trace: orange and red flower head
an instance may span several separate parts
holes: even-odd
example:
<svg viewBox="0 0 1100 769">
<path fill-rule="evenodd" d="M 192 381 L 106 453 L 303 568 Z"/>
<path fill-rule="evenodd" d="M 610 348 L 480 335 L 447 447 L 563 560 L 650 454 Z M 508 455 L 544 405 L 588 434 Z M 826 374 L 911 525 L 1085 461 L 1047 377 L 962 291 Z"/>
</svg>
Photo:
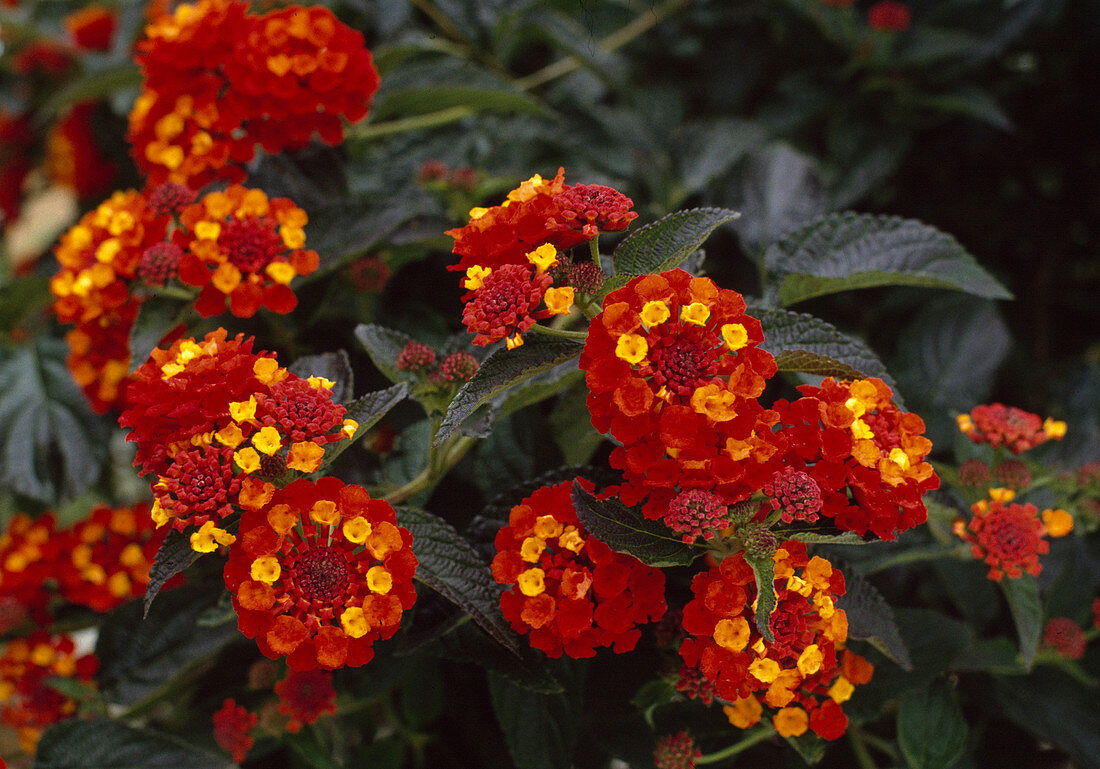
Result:
<svg viewBox="0 0 1100 769">
<path fill-rule="evenodd" d="M 955 522 L 954 533 L 971 544 L 972 555 L 990 565 L 989 578 L 998 581 L 1004 577 L 1019 578 L 1025 572 L 1035 576 L 1042 571 L 1038 556 L 1049 552 L 1049 543 L 1043 538 L 1044 528 L 1035 505 L 1014 503 L 1000 499 L 989 501 L 983 500 L 972 506 L 973 517 L 965 526 L 960 519 Z"/>
<path fill-rule="evenodd" d="M 271 659 L 285 656 L 292 671 L 363 665 L 373 657 L 372 642 L 391 637 L 400 626 L 402 613 L 412 607 L 416 597 L 412 581 L 418 562 L 411 549 L 412 535 L 397 524 L 393 508 L 385 501 L 372 499 L 364 489 L 327 477 L 315 483 L 304 479 L 293 482 L 242 514 L 239 535 L 225 568 L 225 581 L 238 614 L 240 631 L 257 640 L 260 650 Z"/>
<path fill-rule="evenodd" d="M 1044 421 L 1037 415 L 1015 407 L 1006 406 L 1000 403 L 976 406 L 969 414 L 962 414 L 957 417 L 959 428 L 974 443 L 986 443 L 994 448 L 1005 447 L 1015 455 L 1051 440 L 1060 440 L 1066 434 L 1066 423 L 1048 418 Z"/>
<path fill-rule="evenodd" d="M 598 647 L 608 646 L 618 653 L 633 650 L 641 634 L 635 626 L 660 619 L 666 609 L 663 572 L 625 554 L 617 553 L 586 532 L 577 517 L 570 495 L 572 482 L 540 488 L 511 510 L 508 524 L 496 536 L 497 554 L 492 561 L 493 578 L 510 588 L 501 597 L 502 612 L 518 633 L 530 633 L 530 645 L 556 658 L 563 653 L 574 658 L 592 657 Z"/>
<path fill-rule="evenodd" d="M 231 698 L 224 701 L 222 707 L 213 714 L 213 737 L 218 746 L 230 754 L 236 763 L 243 762 L 256 741 L 250 734 L 251 730 L 256 727 L 260 717 L 239 705 Z"/>
<path fill-rule="evenodd" d="M 766 641 L 756 627 L 753 614 L 757 591 L 753 572 L 740 553 L 724 559 L 718 566 L 696 575 L 692 585 L 694 597 L 683 610 L 683 628 L 690 634 L 679 647 L 686 665 L 698 668 L 714 685 L 718 696 L 730 703 L 725 709 L 732 723 L 745 729 L 759 721 L 765 706 L 776 710 L 773 720 L 779 733 L 795 734 L 798 722 L 829 740 L 842 734 L 848 721 L 837 705 L 850 697 L 852 684 L 870 679 L 869 671 L 861 669 L 854 680 L 846 676 L 842 661 L 848 659 L 850 667 L 871 667 L 862 659 L 843 651 L 847 636 L 847 615 L 835 605 L 836 598 L 844 593 L 844 576 L 823 558 L 807 556 L 805 545 L 794 541 L 784 543 L 774 552 L 776 608 L 768 622 L 774 641 Z"/>
</svg>

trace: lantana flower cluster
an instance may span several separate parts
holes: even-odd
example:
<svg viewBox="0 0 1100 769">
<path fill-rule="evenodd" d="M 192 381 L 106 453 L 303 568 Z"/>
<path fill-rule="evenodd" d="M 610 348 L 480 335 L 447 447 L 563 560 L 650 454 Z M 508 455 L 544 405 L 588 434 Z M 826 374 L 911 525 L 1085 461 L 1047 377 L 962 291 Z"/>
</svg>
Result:
<svg viewBox="0 0 1100 769">
<path fill-rule="evenodd" d="M 69 527 L 58 529 L 54 513 L 47 512 L 33 519 L 25 514 L 16 514 L 0 536 L 0 635 L 24 626 L 41 627 L 51 623 L 57 604 L 77 604 L 104 613 L 145 592 L 153 559 L 164 538 L 164 531 L 157 532 L 150 517 L 148 503 L 131 506 L 95 506 L 85 518 Z"/>
<path fill-rule="evenodd" d="M 509 350 L 523 344 L 523 335 L 539 320 L 569 313 L 578 294 L 595 295 L 603 281 L 603 274 L 594 262 L 571 262 L 566 253 L 570 248 L 597 238 L 599 232 L 623 231 L 638 214 L 630 210 L 633 201 L 615 190 L 601 185 L 566 185 L 562 168 L 552 180 L 535 175 L 510 192 L 499 206 L 471 209 L 469 224 L 446 232 L 455 240 L 453 251 L 461 259 L 448 269 L 465 271 L 463 322 L 474 336 L 473 344 L 486 345 L 505 340 Z"/>
<path fill-rule="evenodd" d="M 40 736 L 47 726 L 72 716 L 77 711 L 77 701 L 50 685 L 51 679 L 60 678 L 94 687 L 92 677 L 98 668 L 98 661 L 94 654 L 79 654 L 72 638 L 66 635 L 51 635 L 43 631 L 38 631 L 29 636 L 8 641 L 0 654 L 0 723 L 16 731 L 21 749 L 30 755 L 34 753 Z"/>
<path fill-rule="evenodd" d="M 511 509 L 508 524 L 496 534 L 492 572 L 496 581 L 510 588 L 500 597 L 504 616 L 518 633 L 528 633 L 531 645 L 553 657 L 565 655 L 576 658 L 592 657 L 598 647 L 612 647 L 617 654 L 634 649 L 641 635 L 638 625 L 658 620 L 665 613 L 664 573 L 637 560 L 632 556 L 616 552 L 588 533 L 578 519 L 570 494 L 571 481 L 540 488 Z M 591 484 L 581 479 L 581 485 L 591 491 Z"/>
<path fill-rule="evenodd" d="M 700 491 L 715 495 L 715 504 L 728 505 L 764 496 L 785 523 L 828 520 L 840 530 L 887 539 L 926 520 L 922 494 L 938 486 L 938 479 L 925 457 L 931 447 L 919 416 L 899 411 L 886 384 L 876 378 L 799 387 L 802 397 L 794 401 L 780 400 L 767 409 L 758 400 L 777 368 L 773 357 L 759 346 L 764 340 L 759 321 L 746 314 L 742 295 L 678 270 L 636 278 L 607 296 L 602 312 L 594 318 L 580 363 L 589 389 L 588 404 L 594 427 L 618 441 L 609 461 L 624 474 L 619 496 L 628 504 L 642 503 L 646 517 L 663 520 L 691 540 L 723 526 L 720 511 L 707 526 L 684 527 L 683 494 Z"/>
<path fill-rule="evenodd" d="M 346 408 L 332 401 L 332 382 L 316 377 L 304 379 L 281 367 L 273 354 L 252 352 L 253 340 L 239 335 L 231 339 L 222 328 L 197 341 L 183 338 L 167 349 L 157 349 L 135 373 L 128 397 L 131 406 L 120 416 L 119 424 L 132 430 L 127 439 L 137 443 L 135 463 L 142 473 L 156 475 L 151 485 L 156 499 L 151 514 L 158 527 L 167 523 L 181 531 L 190 526 L 201 527 L 190 536 L 194 550 L 208 552 L 232 541 L 232 535 L 218 525 L 239 503 L 247 506 L 269 498 L 274 491 L 271 481 L 283 478 L 289 471 L 312 472 L 320 466 L 327 445 L 350 438 L 358 425 L 346 416 Z"/>
<path fill-rule="evenodd" d="M 1005 577 L 1016 579 L 1026 573 L 1036 577 L 1042 570 L 1039 556 L 1049 552 L 1048 537 L 1065 537 L 1073 528 L 1073 518 L 1067 511 L 1060 509 L 1046 509 L 1041 512 L 1034 504 L 1014 502 L 1015 493 L 1012 489 L 994 488 L 989 490 L 989 498 L 980 500 L 971 506 L 972 517 L 967 523 L 960 518 L 953 523 L 953 533 L 971 545 L 972 556 L 990 566 L 988 578 L 997 582 Z"/>
<path fill-rule="evenodd" d="M 238 0 L 200 0 L 182 4 L 149 25 L 136 57 L 145 80 L 129 119 L 129 139 L 137 166 L 155 185 L 169 180 L 200 188 L 215 179 L 244 180 L 243 165 L 253 158 L 257 144 L 270 153 L 304 148 L 315 134 L 332 146 L 344 138 L 341 117 L 355 123 L 366 116 L 379 79 L 362 34 L 339 22 L 328 8 L 292 6 L 260 15 L 251 14 L 249 3 Z"/>
<path fill-rule="evenodd" d="M 846 730 L 847 720 L 840 705 L 851 696 L 854 686 L 871 679 L 872 665 L 845 649 L 848 627 L 845 612 L 836 606 L 836 599 L 845 592 L 843 574 L 822 557 L 808 556 L 804 543 L 787 540 L 774 552 L 776 606 L 768 622 L 774 640 L 766 641 L 754 622 L 754 609 L 759 596 L 752 569 L 741 553 L 724 558 L 719 565 L 696 575 L 692 583 L 693 599 L 684 607 L 682 624 L 689 636 L 682 641 L 679 650 L 686 666 L 696 669 L 713 684 L 717 696 L 726 702 L 725 711 L 733 725 L 746 729 L 758 722 L 767 706 L 777 732 L 785 736 L 797 736 L 809 730 L 826 739 L 836 739 Z"/>
<path fill-rule="evenodd" d="M 129 336 L 139 308 L 151 291 L 171 283 L 200 289 L 194 307 L 205 318 L 229 310 L 238 317 L 251 317 L 262 307 L 278 313 L 288 313 L 298 304 L 289 282 L 318 268 L 318 253 L 304 248 L 306 214 L 287 198 L 270 199 L 262 190 L 234 186 L 207 194 L 195 203 L 196 193 L 180 185 L 164 185 L 145 192 L 116 192 L 63 235 L 55 251 L 61 268 L 49 283 L 59 321 L 77 324 L 67 335 L 70 371 L 98 412 L 123 404 L 130 359 Z"/>
<path fill-rule="evenodd" d="M 978 405 L 968 414 L 960 414 L 957 418 L 958 427 L 972 442 L 988 444 L 996 449 L 1002 447 L 1016 455 L 1051 440 L 1063 439 L 1067 428 L 1066 423 L 1049 417 L 1044 420 L 1037 415 L 1019 408 L 997 403 Z"/>
</svg>

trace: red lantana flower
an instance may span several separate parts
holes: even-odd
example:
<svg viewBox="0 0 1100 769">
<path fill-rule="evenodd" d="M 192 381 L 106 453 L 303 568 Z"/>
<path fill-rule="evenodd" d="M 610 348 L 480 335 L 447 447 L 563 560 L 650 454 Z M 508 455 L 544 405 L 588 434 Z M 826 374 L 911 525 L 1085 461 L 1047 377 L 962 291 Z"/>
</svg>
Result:
<svg viewBox="0 0 1100 769">
<path fill-rule="evenodd" d="M 571 481 L 541 488 L 512 508 L 508 524 L 496 535 L 497 554 L 492 561 L 492 572 L 497 582 L 511 587 L 501 597 L 502 612 L 518 633 L 530 633 L 530 645 L 556 658 L 563 653 L 573 658 L 592 657 L 597 647 L 610 646 L 617 653 L 633 650 L 641 634 L 636 625 L 660 619 L 666 609 L 663 572 L 625 554 L 617 553 L 586 532 L 577 517 L 571 498 Z M 591 484 L 581 479 L 582 485 L 591 490 Z"/>
<path fill-rule="evenodd" d="M 1049 620 L 1044 627 L 1043 644 L 1071 660 L 1079 660 L 1084 658 L 1087 642 L 1083 629 L 1072 619 L 1064 617 L 1057 617 Z"/>
<path fill-rule="evenodd" d="M 373 657 L 372 642 L 391 637 L 399 627 L 402 613 L 412 606 L 416 597 L 412 580 L 418 561 L 411 551 L 411 533 L 397 525 L 393 508 L 385 501 L 372 499 L 364 489 L 327 476 L 316 483 L 302 479 L 274 492 L 265 502 L 243 512 L 237 541 L 225 568 L 225 583 L 232 595 L 242 633 L 256 640 L 264 656 L 274 659 L 284 655 L 292 671 L 362 666 Z"/>
<path fill-rule="evenodd" d="M 657 769 L 695 769 L 697 760 L 702 754 L 691 735 L 685 731 L 681 731 L 673 735 L 669 735 L 663 738 L 658 742 L 654 755 L 654 763 Z"/>
<path fill-rule="evenodd" d="M 64 25 L 77 48 L 92 51 L 105 51 L 110 50 L 117 23 L 117 15 L 113 10 L 97 3 L 91 3 L 65 17 Z"/>
<path fill-rule="evenodd" d="M 775 715 L 776 730 L 794 735 L 799 721 L 826 739 L 834 739 L 846 729 L 847 719 L 836 705 L 850 697 L 853 681 L 845 677 L 837 658 L 847 639 L 847 619 L 844 611 L 835 607 L 836 598 L 844 593 L 844 576 L 821 557 L 808 557 L 804 544 L 792 541 L 784 543 L 774 553 L 776 606 L 769 622 L 774 641 L 765 641 L 754 623 L 754 606 L 757 590 L 752 570 L 741 553 L 725 558 L 718 566 L 696 575 L 691 586 L 695 597 L 684 608 L 682 625 L 689 634 L 679 648 L 686 665 L 696 667 L 714 684 L 718 696 L 730 703 L 725 709 L 732 724 L 744 729 L 759 721 L 765 706 L 781 709 Z"/>
<path fill-rule="evenodd" d="M 315 132 L 329 145 L 343 141 L 341 116 L 355 123 L 365 117 L 379 80 L 361 34 L 343 24 L 326 8 L 295 6 L 258 16 L 248 14 L 249 4 L 238 0 L 202 0 L 178 6 L 174 13 L 158 16 L 146 30 L 146 39 L 138 44 L 138 61 L 146 80 L 130 115 L 129 136 L 138 167 L 156 184 L 169 180 L 201 187 L 218 177 L 240 182 L 244 177 L 243 165 L 253 157 L 257 143 L 270 153 L 305 147 Z"/>
<path fill-rule="evenodd" d="M 336 712 L 336 692 L 332 682 L 332 673 L 318 668 L 300 672 L 290 671 L 285 678 L 273 686 L 279 700 L 279 711 L 289 719 L 286 725 L 287 730 L 293 733 L 299 732 L 302 726 L 314 723 L 324 714 Z"/>
<path fill-rule="evenodd" d="M 92 685 L 91 679 L 99 665 L 95 655 L 76 656 L 74 641 L 67 635 L 52 636 L 40 630 L 27 638 L 10 640 L 0 654 L 0 722 L 17 731 L 21 749 L 30 754 L 35 752 L 39 738 L 47 726 L 70 717 L 76 712 L 77 702 L 50 685 L 49 680 L 55 677 L 65 678 Z"/>
<path fill-rule="evenodd" d="M 20 513 L 13 516 L 0 537 L 0 598 L 7 600 L 3 632 L 7 632 L 28 617 L 37 625 L 46 625 L 51 619 L 48 607 L 51 595 L 48 587 L 56 576 L 54 568 L 60 557 L 61 539 L 55 534 L 56 520 L 52 513 L 46 513 L 35 518 Z"/>
<path fill-rule="evenodd" d="M 51 128 L 47 137 L 47 170 L 54 181 L 73 190 L 82 198 L 92 198 L 109 189 L 117 171 L 116 165 L 107 158 L 96 142 L 93 121 L 96 106 L 94 102 L 84 101 L 74 105 Z"/>
<path fill-rule="evenodd" d="M 227 300 L 231 312 L 237 317 L 251 317 L 262 307 L 278 313 L 291 312 L 298 302 L 288 285 L 295 276 L 311 274 L 320 265 L 316 251 L 303 249 L 305 238 L 303 228 L 307 221 L 306 213 L 287 198 L 269 199 L 263 191 L 234 185 L 225 190 L 207 194 L 201 201 L 184 209 L 180 219 L 186 231 L 177 231 L 173 238 L 183 252 L 178 265 L 179 280 L 202 289 L 195 306 L 200 315 L 207 317 L 224 312 Z"/>
<path fill-rule="evenodd" d="M 912 14 L 909 6 L 896 0 L 881 0 L 868 9 L 868 24 L 872 30 L 890 32 L 904 31 L 910 27 Z"/>
<path fill-rule="evenodd" d="M 632 279 L 626 286 L 608 294 L 601 312 L 592 322 L 580 362 L 589 389 L 588 406 L 596 431 L 610 434 L 623 445 L 612 452 L 611 463 L 624 473 L 624 501 L 631 504 L 657 489 L 643 511 L 651 519 L 666 516 L 669 503 L 679 489 L 701 488 L 715 491 L 727 502 L 744 499 L 754 490 L 743 484 L 738 464 L 727 448 L 728 442 L 748 440 L 763 409 L 756 400 L 777 368 L 773 356 L 758 347 L 764 339 L 759 321 L 745 314 L 744 298 L 736 292 L 719 288 L 708 278 L 693 278 L 681 269 Z"/>
<path fill-rule="evenodd" d="M 213 735 L 216 743 L 232 756 L 234 762 L 240 763 L 244 761 L 256 741 L 249 733 L 258 724 L 259 718 L 257 714 L 251 713 L 230 698 L 225 700 L 221 708 L 213 714 Z"/>
<path fill-rule="evenodd" d="M 973 556 L 982 560 L 990 566 L 988 578 L 999 582 L 1003 577 L 1018 578 L 1025 572 L 1037 577 L 1041 570 L 1039 555 L 1049 552 L 1049 543 L 1043 538 L 1044 528 L 1037 508 L 1031 504 L 1019 504 L 998 499 L 991 501 L 982 500 L 971 507 L 973 516 L 967 525 L 957 519 L 953 528 L 955 534 L 970 543 Z"/>
<path fill-rule="evenodd" d="M 1037 415 L 1015 407 L 1006 406 L 1000 403 L 976 406 L 969 414 L 961 414 L 956 418 L 960 429 L 972 442 L 988 444 L 994 448 L 1004 447 L 1016 455 L 1050 440 L 1060 440 L 1066 434 L 1066 423 L 1048 418 L 1044 421 Z"/>
</svg>

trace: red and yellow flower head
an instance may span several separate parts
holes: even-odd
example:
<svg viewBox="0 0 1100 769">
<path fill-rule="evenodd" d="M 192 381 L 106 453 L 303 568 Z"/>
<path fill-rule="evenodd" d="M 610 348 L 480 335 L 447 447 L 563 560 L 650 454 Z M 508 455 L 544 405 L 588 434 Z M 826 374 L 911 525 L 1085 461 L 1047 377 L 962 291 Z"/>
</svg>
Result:
<svg viewBox="0 0 1100 769">
<path fill-rule="evenodd" d="M 365 489 L 328 477 L 316 482 L 301 479 L 254 502 L 242 515 L 238 537 L 225 568 L 225 583 L 232 596 L 242 633 L 257 640 L 260 650 L 271 659 L 285 656 L 292 671 L 360 666 L 373 658 L 372 642 L 390 637 L 399 629 L 402 613 L 412 607 L 416 597 L 412 579 L 418 563 L 411 550 L 412 534 L 397 525 L 394 510 L 387 502 L 371 498 Z"/>
<path fill-rule="evenodd" d="M 597 647 L 612 647 L 617 654 L 632 650 L 641 635 L 636 626 L 659 619 L 665 613 L 664 573 L 628 555 L 617 553 L 586 532 L 577 517 L 570 495 L 571 481 L 541 488 L 512 508 L 508 524 L 496 536 L 497 553 L 491 565 L 495 580 L 510 587 L 501 597 L 502 611 L 517 633 L 530 633 L 530 645 L 556 658 L 563 653 L 574 658 L 594 656 Z"/>
</svg>

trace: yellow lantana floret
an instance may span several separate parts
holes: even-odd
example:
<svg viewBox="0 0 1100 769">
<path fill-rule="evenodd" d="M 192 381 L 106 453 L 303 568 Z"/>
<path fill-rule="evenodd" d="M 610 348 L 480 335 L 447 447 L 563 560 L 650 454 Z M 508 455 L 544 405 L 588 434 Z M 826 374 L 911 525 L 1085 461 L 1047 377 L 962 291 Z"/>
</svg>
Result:
<svg viewBox="0 0 1100 769">
<path fill-rule="evenodd" d="M 630 333 L 621 335 L 616 344 L 616 348 L 615 352 L 617 357 L 633 365 L 639 364 L 646 356 L 648 352 L 648 344 L 645 338 L 639 335 Z"/>
<path fill-rule="evenodd" d="M 746 328 L 740 323 L 723 324 L 720 330 L 723 339 L 731 350 L 735 351 L 745 347 L 748 343 L 748 334 Z"/>
<path fill-rule="evenodd" d="M 250 570 L 250 575 L 253 580 L 267 584 L 271 584 L 278 580 L 281 574 L 281 567 L 277 558 L 272 555 L 267 555 L 257 558 L 252 564 Z"/>
<path fill-rule="evenodd" d="M 533 597 L 542 594 L 545 590 L 544 578 L 546 573 L 540 568 L 531 568 L 521 573 L 516 580 L 521 592 L 526 596 Z"/>
<path fill-rule="evenodd" d="M 541 274 L 554 265 L 557 261 L 557 250 L 551 243 L 547 243 L 526 254 L 527 260 L 536 267 L 537 273 Z"/>
<path fill-rule="evenodd" d="M 648 327 L 652 327 L 658 325 L 667 321 L 671 314 L 667 304 L 659 300 L 652 300 L 644 303 L 640 316 L 643 323 Z"/>
<path fill-rule="evenodd" d="M 569 313 L 575 300 L 575 291 L 573 287 L 569 286 L 563 287 L 556 287 L 548 289 L 544 295 L 544 299 L 547 308 L 551 315 L 563 315 Z"/>
<path fill-rule="evenodd" d="M 473 265 L 466 270 L 466 278 L 462 286 L 468 290 L 476 290 L 482 287 L 486 278 L 492 273 L 490 268 L 477 265 Z"/>
<path fill-rule="evenodd" d="M 710 309 L 704 304 L 700 302 L 694 302 L 681 308 L 680 318 L 685 323 L 702 326 L 706 323 L 710 316 Z"/>
<path fill-rule="evenodd" d="M 220 545 L 229 545 L 235 541 L 236 537 L 223 529 L 216 527 L 213 521 L 206 521 L 199 530 L 193 533 L 190 538 L 192 550 L 198 552 L 213 552 Z"/>
<path fill-rule="evenodd" d="M 276 428 L 272 426 L 266 426 L 252 436 L 252 442 L 258 451 L 269 456 L 271 456 L 278 452 L 282 445 L 282 437 Z"/>
</svg>

